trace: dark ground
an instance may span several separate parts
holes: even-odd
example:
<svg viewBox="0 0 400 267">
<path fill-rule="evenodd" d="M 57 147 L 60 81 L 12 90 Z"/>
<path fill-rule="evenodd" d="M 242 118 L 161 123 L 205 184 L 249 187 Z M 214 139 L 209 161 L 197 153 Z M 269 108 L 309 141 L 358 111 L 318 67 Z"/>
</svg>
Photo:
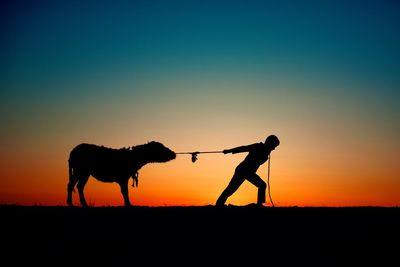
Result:
<svg viewBox="0 0 400 267">
<path fill-rule="evenodd" d="M 91 264 L 99 263 L 113 265 L 142 265 L 149 266 L 162 264 L 166 266 L 184 265 L 188 266 L 215 265 L 220 264 L 237 266 L 244 262 L 248 266 L 254 265 L 279 266 L 297 265 L 302 266 L 314 265 L 323 266 L 400 266 L 400 208 L 364 207 L 334 208 L 299 208 L 293 207 L 259 208 L 250 206 L 217 208 L 212 206 L 176 207 L 96 207 L 86 208 L 76 207 L 10 206 L 0 206 L 1 222 L 1 253 L 4 261 L 19 266 L 49 263 L 55 266 L 84 263 Z"/>
</svg>

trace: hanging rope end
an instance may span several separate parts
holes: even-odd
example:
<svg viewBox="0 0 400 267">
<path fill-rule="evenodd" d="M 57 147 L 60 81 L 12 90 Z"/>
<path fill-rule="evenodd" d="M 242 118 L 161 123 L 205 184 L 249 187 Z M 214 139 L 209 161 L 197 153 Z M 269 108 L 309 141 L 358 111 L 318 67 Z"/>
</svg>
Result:
<svg viewBox="0 0 400 267">
<path fill-rule="evenodd" d="M 192 154 L 191 152 L 192 158 L 191 159 L 194 164 L 198 159 L 197 158 L 197 157 L 199 153 L 200 152 L 193 152 Z"/>
</svg>

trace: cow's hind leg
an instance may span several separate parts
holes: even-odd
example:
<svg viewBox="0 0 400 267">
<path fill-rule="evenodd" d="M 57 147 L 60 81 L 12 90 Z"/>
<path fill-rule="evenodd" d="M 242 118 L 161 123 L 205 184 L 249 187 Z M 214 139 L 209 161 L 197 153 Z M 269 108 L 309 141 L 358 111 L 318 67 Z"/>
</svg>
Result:
<svg viewBox="0 0 400 267">
<path fill-rule="evenodd" d="M 78 181 L 78 177 L 75 173 L 75 169 L 73 172 L 72 168 L 70 168 L 69 173 L 69 182 L 67 186 L 67 205 L 72 206 L 73 206 L 72 195 L 73 190 L 74 192 L 74 188 Z"/>
<path fill-rule="evenodd" d="M 84 207 L 86 207 L 88 206 L 86 201 L 85 199 L 84 192 L 84 188 L 89 178 L 90 174 L 83 174 L 79 176 L 78 181 L 77 187 L 79 195 L 81 205 Z"/>
</svg>

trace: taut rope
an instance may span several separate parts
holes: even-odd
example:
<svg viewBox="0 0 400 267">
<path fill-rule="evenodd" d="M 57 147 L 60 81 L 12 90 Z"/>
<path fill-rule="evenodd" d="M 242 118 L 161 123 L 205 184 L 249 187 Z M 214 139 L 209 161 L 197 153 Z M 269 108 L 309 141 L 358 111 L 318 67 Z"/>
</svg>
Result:
<svg viewBox="0 0 400 267">
<path fill-rule="evenodd" d="M 179 152 L 175 154 L 188 154 L 192 155 L 192 159 L 191 157 L 193 164 L 196 160 L 197 162 L 197 156 L 198 154 L 213 153 L 223 153 L 223 151 L 205 151 L 201 152 Z"/>
</svg>

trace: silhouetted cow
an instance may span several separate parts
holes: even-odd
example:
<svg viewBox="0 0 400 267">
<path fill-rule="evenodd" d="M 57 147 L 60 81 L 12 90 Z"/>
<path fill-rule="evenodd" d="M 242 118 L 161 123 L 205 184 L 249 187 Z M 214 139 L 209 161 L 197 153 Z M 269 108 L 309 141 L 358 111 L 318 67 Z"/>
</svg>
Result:
<svg viewBox="0 0 400 267">
<path fill-rule="evenodd" d="M 67 188 L 67 204 L 73 206 L 72 193 L 76 184 L 78 190 L 81 206 L 87 206 L 83 191 L 90 175 L 102 182 L 115 182 L 119 184 L 124 200 L 125 206 L 131 206 L 128 194 L 128 182 L 131 177 L 137 182 L 137 174 L 139 169 L 148 163 L 165 162 L 175 159 L 176 155 L 175 152 L 166 147 L 162 144 L 158 142 L 153 141 L 148 143 L 128 148 L 114 149 L 85 143 L 77 145 L 70 153 L 69 162 L 69 182 Z"/>
</svg>

